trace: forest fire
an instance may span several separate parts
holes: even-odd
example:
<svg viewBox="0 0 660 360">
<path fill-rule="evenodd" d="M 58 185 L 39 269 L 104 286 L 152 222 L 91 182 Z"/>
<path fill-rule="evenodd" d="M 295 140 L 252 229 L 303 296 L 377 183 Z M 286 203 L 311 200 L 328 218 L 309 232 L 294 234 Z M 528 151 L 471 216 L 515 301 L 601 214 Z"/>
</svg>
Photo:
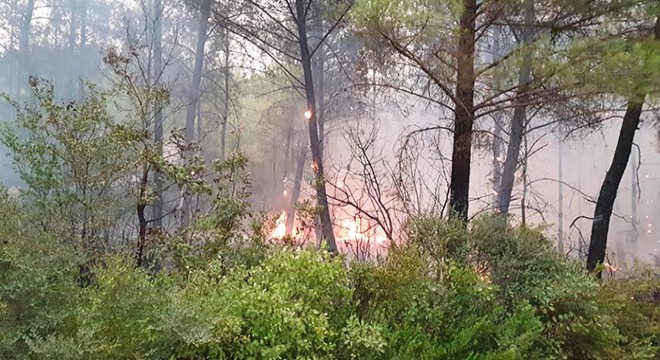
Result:
<svg viewBox="0 0 660 360">
<path fill-rule="evenodd" d="M 286 227 L 287 215 L 286 211 L 282 211 L 282 212 L 275 222 L 275 227 L 273 231 L 271 233 L 271 238 L 276 239 L 281 239 L 285 237 L 286 235 Z"/>
<path fill-rule="evenodd" d="M 357 216 L 350 216 L 346 214 L 339 219 L 335 219 L 335 234 L 339 247 L 340 252 L 346 254 L 355 254 L 359 253 L 361 257 L 380 254 L 386 251 L 388 243 L 387 238 L 379 227 L 375 226 L 366 219 Z M 311 241 L 314 237 L 313 226 L 302 224 L 296 218 L 295 225 L 293 226 L 294 232 L 291 239 L 292 243 L 300 245 L 309 244 L 313 244 L 316 242 Z M 288 214 L 283 210 L 275 220 L 273 229 L 270 233 L 270 239 L 276 241 L 286 240 L 287 236 L 287 228 L 286 226 Z M 308 228 L 302 231 L 302 227 Z"/>
</svg>

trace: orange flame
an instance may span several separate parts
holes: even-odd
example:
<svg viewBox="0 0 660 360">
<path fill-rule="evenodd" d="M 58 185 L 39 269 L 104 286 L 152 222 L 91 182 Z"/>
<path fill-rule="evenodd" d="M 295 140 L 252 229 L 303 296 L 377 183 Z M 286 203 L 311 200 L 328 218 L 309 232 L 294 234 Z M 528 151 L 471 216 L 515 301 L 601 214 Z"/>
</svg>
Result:
<svg viewBox="0 0 660 360">
<path fill-rule="evenodd" d="M 278 218 L 275 222 L 275 227 L 271 234 L 271 238 L 275 238 L 280 239 L 284 238 L 286 235 L 286 225 L 287 215 L 286 211 L 282 211 L 281 215 Z"/>
</svg>

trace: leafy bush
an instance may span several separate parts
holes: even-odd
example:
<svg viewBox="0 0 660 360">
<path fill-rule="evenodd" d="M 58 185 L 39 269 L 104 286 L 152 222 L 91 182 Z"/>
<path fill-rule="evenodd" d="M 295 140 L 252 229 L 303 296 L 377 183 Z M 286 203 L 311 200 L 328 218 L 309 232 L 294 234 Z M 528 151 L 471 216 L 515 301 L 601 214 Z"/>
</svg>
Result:
<svg viewBox="0 0 660 360">
<path fill-rule="evenodd" d="M 347 273 L 342 263 L 322 252 L 316 252 L 283 250 L 274 252 L 260 265 L 247 269 L 238 267 L 224 277 L 220 269 L 214 270 L 217 263 L 212 263 L 208 269 L 192 272 L 183 292 L 177 302 L 181 304 L 173 322 L 180 324 L 194 324 L 196 336 L 191 337 L 182 336 L 183 356 L 195 358 L 202 356 L 236 358 L 285 359 L 294 358 L 331 358 L 337 344 L 345 333 L 361 333 L 362 324 L 349 320 L 352 292 L 350 288 Z M 369 342 L 361 342 L 357 341 L 346 345 L 367 348 L 371 346 Z M 182 335 L 188 333 L 188 329 L 180 329 L 176 332 Z"/>
<path fill-rule="evenodd" d="M 0 357 L 13 359 L 446 359 L 657 359 L 660 316 L 651 295 L 658 289 L 657 276 L 648 273 L 625 281 L 613 281 L 600 285 L 578 264 L 557 254 L 538 231 L 522 228 L 510 229 L 486 219 L 473 222 L 468 228 L 435 219 L 421 219 L 410 224 L 410 245 L 393 248 L 382 264 L 350 263 L 321 251 L 236 247 L 230 257 L 220 252 L 191 267 L 166 267 L 157 273 L 134 267 L 132 256 L 98 256 L 90 262 L 74 248 L 32 227 L 16 205 L 4 197 L 0 202 L 0 211 L 7 215 L 0 219 Z"/>
<path fill-rule="evenodd" d="M 30 231 L 30 224 L 27 217 L 21 215 L 16 204 L 2 196 L 0 200 L 0 211 L 3 215 L 0 219 L 0 359 L 17 359 L 26 358 L 33 344 L 41 339 L 56 333 L 69 336 L 74 330 L 76 307 L 79 301 L 79 295 L 77 282 L 82 258 L 74 248 L 60 243 L 48 235 L 37 231 Z"/>
<path fill-rule="evenodd" d="M 496 289 L 495 295 L 510 311 L 527 302 L 533 307 L 535 316 L 543 325 L 542 336 L 537 338 L 528 357 L 543 359 L 584 359 L 619 358 L 614 354 L 626 354 L 626 358 L 650 359 L 657 355 L 657 347 L 650 344 L 647 338 L 628 333 L 628 329 L 619 327 L 620 309 L 626 308 L 640 315 L 628 297 L 621 303 L 613 299 L 603 299 L 601 288 L 594 278 L 584 270 L 582 265 L 557 253 L 550 242 L 542 235 L 541 231 L 524 227 L 512 228 L 504 226 L 496 219 L 485 218 L 471 222 L 469 227 L 459 226 L 434 219 L 420 219 L 411 223 L 413 243 L 427 256 L 434 259 L 456 259 L 482 271 Z M 460 239 L 462 245 L 455 247 L 450 239 Z"/>
<path fill-rule="evenodd" d="M 534 317 L 531 306 L 523 303 L 512 311 L 508 311 L 495 299 L 495 289 L 481 279 L 474 270 L 456 263 L 448 263 L 436 277 L 430 277 L 426 272 L 428 267 L 418 251 L 412 247 L 394 250 L 382 267 L 363 264 L 354 268 L 352 273 L 356 288 L 355 294 L 359 307 L 359 314 L 366 320 L 381 324 L 387 346 L 383 358 L 394 359 L 430 358 L 437 359 L 498 359 L 521 358 L 538 334 L 541 325 Z"/>
</svg>

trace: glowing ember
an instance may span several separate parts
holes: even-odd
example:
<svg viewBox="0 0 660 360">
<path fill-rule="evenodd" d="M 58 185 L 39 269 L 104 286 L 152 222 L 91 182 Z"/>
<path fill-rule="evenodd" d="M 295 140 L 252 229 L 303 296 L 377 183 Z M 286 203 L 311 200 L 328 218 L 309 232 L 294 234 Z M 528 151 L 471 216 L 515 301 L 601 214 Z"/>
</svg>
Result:
<svg viewBox="0 0 660 360">
<path fill-rule="evenodd" d="M 287 216 L 286 211 L 282 211 L 281 215 L 278 218 L 275 222 L 275 227 L 271 234 L 271 238 L 275 238 L 280 239 L 285 237 L 286 235 L 286 224 Z"/>
</svg>

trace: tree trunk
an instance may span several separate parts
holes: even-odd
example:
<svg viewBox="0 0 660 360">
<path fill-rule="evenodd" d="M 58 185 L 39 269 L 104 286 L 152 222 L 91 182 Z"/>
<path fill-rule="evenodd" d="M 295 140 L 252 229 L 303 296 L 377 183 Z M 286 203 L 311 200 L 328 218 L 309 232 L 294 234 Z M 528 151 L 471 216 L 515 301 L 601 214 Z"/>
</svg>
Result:
<svg viewBox="0 0 660 360">
<path fill-rule="evenodd" d="M 587 270 L 594 271 L 599 263 L 603 263 L 605 258 L 610 220 L 619 185 L 623 176 L 629 160 L 636 130 L 639 124 L 645 96 L 630 100 L 622 124 L 616 148 L 612 162 L 603 182 L 600 190 L 595 209 L 587 260 Z M 599 278 L 601 274 L 600 270 L 597 274 Z"/>
<path fill-rule="evenodd" d="M 318 117 L 319 134 L 320 142 L 321 153 L 323 156 L 325 149 L 325 119 L 326 121 L 325 114 L 325 55 L 324 46 L 322 43 L 317 51 L 318 55 L 317 67 L 318 81 L 318 95 L 317 99 L 319 116 Z"/>
<path fill-rule="evenodd" d="M 155 15 L 153 34 L 153 42 L 154 46 L 153 53 L 153 65 L 152 86 L 158 87 L 160 82 L 160 78 L 162 74 L 162 17 L 163 13 L 162 4 L 162 0 L 154 0 L 154 17 Z M 154 227 L 162 229 L 163 206 L 163 176 L 159 169 L 155 169 L 154 178 L 154 186 L 155 200 L 153 206 L 153 213 Z M 154 126 L 154 141 L 157 152 L 161 157 L 163 153 L 163 119 L 162 104 L 160 99 L 156 99 L 155 105 Z"/>
<path fill-rule="evenodd" d="M 283 169 L 282 176 L 283 181 L 287 181 L 289 173 L 289 162 L 291 161 L 290 156 L 293 157 L 293 143 L 292 145 L 293 138 L 293 126 L 289 126 L 287 129 L 287 134 L 285 146 L 285 156 Z"/>
<path fill-rule="evenodd" d="M 79 10 L 81 18 L 80 21 L 80 38 L 78 48 L 81 56 L 85 56 L 85 51 L 87 44 L 87 33 L 88 11 L 88 3 L 84 1 L 80 3 Z M 81 81 L 78 78 L 75 84 L 75 95 L 77 100 L 81 101 L 84 95 Z M 85 67 L 81 63 L 79 59 L 76 59 L 76 64 L 78 67 L 78 76 L 83 79 L 86 75 Z"/>
<path fill-rule="evenodd" d="M 523 139 L 524 139 L 525 155 L 524 159 L 522 163 L 522 169 L 521 173 L 523 186 L 521 200 L 521 222 L 522 226 L 526 226 L 527 222 L 527 214 L 526 216 L 527 208 L 527 194 L 529 189 L 528 186 L 528 179 L 527 175 L 528 161 L 529 150 L 527 138 L 524 134 Z"/>
<path fill-rule="evenodd" d="M 629 160 L 632 149 L 635 133 L 638 127 L 646 94 L 640 96 L 634 96 L 629 99 L 627 109 L 624 116 L 615 152 L 609 169 L 602 184 L 597 201 L 593 219 L 590 241 L 587 257 L 587 269 L 594 272 L 598 264 L 602 264 L 605 259 L 610 220 L 618 189 Z M 654 29 L 654 36 L 656 41 L 660 41 L 660 17 L 657 17 Z M 603 272 L 598 271 L 596 275 L 600 278 Z"/>
<path fill-rule="evenodd" d="M 199 28 L 198 27 L 197 41 L 195 53 L 195 59 L 192 77 L 192 82 L 190 90 L 186 112 L 185 140 L 188 147 L 200 138 L 201 134 L 197 134 L 197 140 L 195 137 L 195 119 L 197 114 L 198 104 L 201 92 L 201 82 L 205 53 L 205 46 L 207 38 L 208 22 L 210 14 L 210 0 L 203 0 L 200 5 L 198 22 Z M 192 215 L 192 196 L 187 190 L 184 195 L 184 202 L 182 212 L 182 225 L 185 227 L 190 223 Z M 192 156 L 192 149 L 186 149 L 186 161 L 189 161 Z"/>
<path fill-rule="evenodd" d="M 450 216 L 467 222 L 469 196 L 471 161 L 472 134 L 474 119 L 474 99 L 475 67 L 474 63 L 476 22 L 477 10 L 477 0 L 463 0 L 463 12 L 460 19 L 458 51 L 457 56 L 457 82 L 455 108 L 454 135 L 450 189 Z"/>
<path fill-rule="evenodd" d="M 200 95 L 201 80 L 203 68 L 205 52 L 205 45 L 207 40 L 208 20 L 210 12 L 210 4 L 209 0 L 202 0 L 199 11 L 197 42 L 195 53 L 195 59 L 192 77 L 192 83 L 190 88 L 186 113 L 186 118 L 185 137 L 187 144 L 195 143 L 195 121 L 197 106 Z"/>
<path fill-rule="evenodd" d="M 563 202 L 563 149 L 562 140 L 561 136 L 558 136 L 558 202 L 558 245 L 558 251 L 564 255 L 564 235 L 563 218 L 564 214 L 563 211 L 564 207 Z"/>
<path fill-rule="evenodd" d="M 638 226 L 639 222 L 638 215 L 638 206 L 639 196 L 638 179 L 636 175 L 638 168 L 638 155 L 633 149 L 631 152 L 630 166 L 631 178 L 631 222 L 632 224 L 631 241 L 633 245 L 631 253 L 637 254 L 638 248 L 639 227 Z"/>
<path fill-rule="evenodd" d="M 306 13 L 306 5 L 304 0 L 296 0 L 296 17 L 298 32 L 298 38 L 300 49 L 301 61 L 303 70 L 307 109 L 309 117 L 308 122 L 311 149 L 312 153 L 312 166 L 315 175 L 314 186 L 317 196 L 318 205 L 320 209 L 320 221 L 323 235 L 328 246 L 328 250 L 333 253 L 337 253 L 337 248 L 332 226 L 328 205 L 323 164 L 323 156 L 318 131 L 316 102 L 313 75 L 311 65 L 311 56 L 307 41 L 307 26 L 305 17 Z"/>
<path fill-rule="evenodd" d="M 28 0 L 23 16 L 21 24 L 20 37 L 20 61 L 18 65 L 19 67 L 19 92 L 29 93 L 29 89 L 26 82 L 31 70 L 29 65 L 30 51 L 29 47 L 30 47 L 31 32 L 32 28 L 31 24 L 33 17 L 35 6 L 35 0 Z"/>
<path fill-rule="evenodd" d="M 225 43 L 224 84 L 223 112 L 221 128 L 221 149 L 220 159 L 225 161 L 226 143 L 226 139 L 227 125 L 229 113 L 229 102 L 230 98 L 229 94 L 230 74 L 229 66 L 230 56 L 230 51 L 229 32 L 225 30 Z"/>
<path fill-rule="evenodd" d="M 293 228 L 295 220 L 296 205 L 300 196 L 301 189 L 305 163 L 306 163 L 306 145 L 300 149 L 300 152 L 296 167 L 296 171 L 294 181 L 290 202 L 287 209 L 286 232 L 286 236 L 293 236 Z"/>
<path fill-rule="evenodd" d="M 68 94 L 66 99 L 72 100 L 75 98 L 76 76 L 80 67 L 78 63 L 80 56 L 76 56 L 75 52 L 77 45 L 78 18 L 77 9 L 77 4 L 73 3 L 70 9 L 70 16 L 68 40 L 68 54 L 70 61 L 68 65 L 68 73 L 65 79 L 65 88 Z"/>
<path fill-rule="evenodd" d="M 503 142 L 501 138 L 503 132 L 502 127 L 502 112 L 496 112 L 493 116 L 494 124 L 492 150 L 493 161 L 492 162 L 493 171 L 491 180 L 491 184 L 493 193 L 493 205 L 495 209 L 498 202 L 502 181 L 503 163 L 502 159 L 503 155 Z"/>
<path fill-rule="evenodd" d="M 529 47 L 533 41 L 534 33 L 531 24 L 535 23 L 534 0 L 525 0 L 524 11 L 525 24 L 523 24 L 523 38 L 522 45 L 524 54 L 522 63 L 519 72 L 518 85 L 512 122 L 506 158 L 502 175 L 502 180 L 497 207 L 498 212 L 504 219 L 508 215 L 513 187 L 515 180 L 515 174 L 517 169 L 521 144 L 527 120 L 527 108 L 529 85 L 531 78 L 532 56 L 532 51 Z"/>
<path fill-rule="evenodd" d="M 140 267 L 144 265 L 144 251 L 146 243 L 148 221 L 147 221 L 145 213 L 146 205 L 146 195 L 148 187 L 148 177 L 149 171 L 146 164 L 143 168 L 141 179 L 140 178 L 138 201 L 136 207 L 136 211 L 138 219 L 138 236 L 135 257 L 136 266 Z"/>
</svg>

